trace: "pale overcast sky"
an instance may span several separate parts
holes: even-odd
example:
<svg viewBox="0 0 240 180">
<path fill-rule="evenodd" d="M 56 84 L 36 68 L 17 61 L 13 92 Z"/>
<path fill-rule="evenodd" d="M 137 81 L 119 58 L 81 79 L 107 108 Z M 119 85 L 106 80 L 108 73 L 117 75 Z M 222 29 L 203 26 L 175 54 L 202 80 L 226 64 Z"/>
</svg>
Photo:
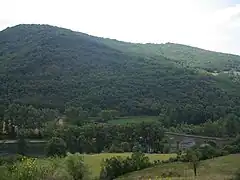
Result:
<svg viewBox="0 0 240 180">
<path fill-rule="evenodd" d="M 38 24 L 49 24 L 67 28 L 97 36 L 112 38 L 125 41 L 147 43 L 145 42 L 160 43 L 171 42 L 185 44 L 211 50 L 240 54 L 240 0 L 0 0 L 0 30 L 4 29 L 9 26 L 17 25 L 22 23 L 27 24 L 31 23 Z"/>
</svg>

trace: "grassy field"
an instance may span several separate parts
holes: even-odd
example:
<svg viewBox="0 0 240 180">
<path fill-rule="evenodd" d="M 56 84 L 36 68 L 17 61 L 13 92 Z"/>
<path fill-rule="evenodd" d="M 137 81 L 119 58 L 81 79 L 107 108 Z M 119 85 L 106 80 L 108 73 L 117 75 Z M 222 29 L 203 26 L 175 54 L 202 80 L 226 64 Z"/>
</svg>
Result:
<svg viewBox="0 0 240 180">
<path fill-rule="evenodd" d="M 87 155 L 89 154 L 84 155 L 84 160 L 87 165 L 88 165 L 92 172 L 92 176 L 94 177 L 99 176 L 101 168 L 101 163 L 103 159 L 106 159 L 111 157 L 118 156 L 124 157 L 131 156 L 131 153 L 100 153 L 102 154 Z M 158 160 L 166 160 L 170 158 L 170 157 L 174 157 L 177 155 L 173 154 L 148 154 L 148 158 L 149 157 L 151 161 Z"/>
<path fill-rule="evenodd" d="M 151 178 L 152 179 L 157 179 L 158 176 L 160 180 L 162 176 L 163 178 L 163 173 L 169 172 L 173 172 L 174 173 L 173 177 L 169 178 L 169 180 L 189 180 L 193 179 L 198 180 L 229 180 L 231 179 L 233 174 L 240 168 L 240 154 L 236 154 L 238 155 L 230 155 L 222 157 L 215 158 L 210 160 L 201 161 L 196 173 L 198 174 L 197 178 L 194 178 L 193 173 L 193 171 L 188 163 L 175 163 L 165 164 L 135 172 L 128 174 L 120 178 L 117 179 L 120 180 L 133 180 L 138 179 L 147 180 Z"/>
<path fill-rule="evenodd" d="M 124 117 L 109 121 L 108 122 L 108 123 L 113 124 L 120 124 L 135 123 L 150 122 L 154 122 L 158 120 L 158 117 L 156 116 L 132 116 L 130 117 Z"/>
</svg>

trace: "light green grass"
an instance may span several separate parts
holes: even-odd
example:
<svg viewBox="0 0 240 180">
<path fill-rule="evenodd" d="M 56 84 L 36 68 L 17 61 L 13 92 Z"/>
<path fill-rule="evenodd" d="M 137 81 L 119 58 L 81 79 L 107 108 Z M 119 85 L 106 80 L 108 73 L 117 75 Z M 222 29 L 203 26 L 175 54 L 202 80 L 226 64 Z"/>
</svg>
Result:
<svg viewBox="0 0 240 180">
<path fill-rule="evenodd" d="M 101 167 L 101 163 L 103 159 L 111 158 L 112 157 L 116 156 L 120 156 L 124 158 L 131 156 L 131 153 L 100 153 L 102 154 L 98 154 L 88 155 L 89 154 L 84 155 L 84 161 L 91 171 L 93 177 L 98 177 L 100 173 Z M 171 157 L 175 157 L 177 155 L 175 154 L 149 154 L 147 155 L 151 161 L 158 160 L 167 160 Z"/>
<path fill-rule="evenodd" d="M 135 123 L 150 122 L 154 122 L 158 120 L 158 117 L 156 116 L 131 116 L 129 117 L 124 117 L 109 121 L 108 122 L 108 123 L 113 124 L 125 124 L 130 123 L 128 124 Z"/>
<path fill-rule="evenodd" d="M 171 171 L 176 173 L 180 175 L 180 177 L 173 177 L 168 180 L 188 180 L 192 179 L 201 180 L 230 180 L 235 172 L 240 168 L 240 154 L 236 154 L 238 155 L 230 155 L 222 157 L 215 158 L 210 160 L 201 161 L 196 173 L 199 175 L 195 179 L 193 175 L 193 171 L 190 167 L 190 163 L 171 163 L 167 164 L 159 165 L 155 167 L 149 168 L 139 171 L 134 172 L 126 175 L 120 178 L 117 179 L 119 180 L 132 180 L 139 179 L 139 177 L 145 177 L 144 180 L 150 179 L 146 177 L 152 177 L 150 178 L 155 179 L 157 177 L 161 177 L 163 172 Z"/>
</svg>

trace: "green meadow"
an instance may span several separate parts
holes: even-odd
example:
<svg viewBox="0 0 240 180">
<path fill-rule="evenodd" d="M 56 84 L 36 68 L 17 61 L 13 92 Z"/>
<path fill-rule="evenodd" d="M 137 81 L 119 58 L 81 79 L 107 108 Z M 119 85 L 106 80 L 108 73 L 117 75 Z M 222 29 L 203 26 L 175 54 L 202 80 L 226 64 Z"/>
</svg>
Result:
<svg viewBox="0 0 240 180">
<path fill-rule="evenodd" d="M 134 172 L 132 173 L 127 174 L 117 179 L 118 180 L 124 180 L 145 179 L 143 180 L 152 179 L 160 179 L 164 177 L 166 178 L 164 179 L 179 180 L 193 180 L 191 179 L 198 180 L 231 180 L 234 174 L 240 167 L 240 154 L 236 154 L 234 155 L 230 155 L 211 159 L 203 161 L 201 161 L 197 170 L 197 176 L 195 179 L 193 172 L 189 163 L 181 163 L 179 162 L 164 164 Z"/>
</svg>

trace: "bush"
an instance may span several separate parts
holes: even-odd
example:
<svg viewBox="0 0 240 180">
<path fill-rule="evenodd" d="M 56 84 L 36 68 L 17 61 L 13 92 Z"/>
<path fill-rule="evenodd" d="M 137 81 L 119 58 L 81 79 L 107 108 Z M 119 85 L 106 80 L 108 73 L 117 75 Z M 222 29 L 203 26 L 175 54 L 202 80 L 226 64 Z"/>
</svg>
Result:
<svg viewBox="0 0 240 180">
<path fill-rule="evenodd" d="M 17 142 L 17 153 L 21 155 L 25 155 L 27 151 L 28 147 L 28 142 L 23 138 L 25 137 L 20 137 Z"/>
<path fill-rule="evenodd" d="M 139 143 L 135 143 L 135 144 L 132 149 L 132 152 L 143 152 L 143 148 L 142 147 Z"/>
<path fill-rule="evenodd" d="M 135 152 L 137 153 L 133 153 L 131 157 L 133 168 L 134 170 L 138 170 L 146 168 L 150 166 L 151 166 L 151 164 L 149 158 L 150 157 L 148 157 L 144 154 L 140 152 Z"/>
<path fill-rule="evenodd" d="M 47 156 L 66 156 L 67 148 L 66 144 L 64 140 L 60 138 L 55 137 L 51 139 L 48 143 L 46 147 L 46 152 Z"/>
<path fill-rule="evenodd" d="M 87 179 L 89 173 L 87 168 L 84 164 L 84 161 L 83 156 L 82 156 L 78 153 L 74 154 L 68 154 L 68 155 L 65 159 L 66 168 L 69 173 L 73 178 L 73 180 L 80 180 Z"/>
<path fill-rule="evenodd" d="M 74 155 L 70 154 L 64 158 L 53 158 L 41 159 L 27 158 L 25 157 L 20 161 L 16 163 L 12 166 L 10 168 L 3 166 L 2 168 L 0 167 L 1 180 L 87 180 L 89 175 L 87 167 L 84 165 L 83 158 L 79 155 L 81 154 L 76 154 Z"/>
<path fill-rule="evenodd" d="M 229 152 L 231 154 L 235 152 L 236 146 L 232 145 L 225 145 L 223 149 L 225 151 Z"/>
<path fill-rule="evenodd" d="M 238 135 L 235 139 L 233 143 L 231 144 L 233 148 L 232 150 L 234 151 L 231 153 L 240 153 L 240 135 Z"/>
<path fill-rule="evenodd" d="M 204 160 L 209 159 L 216 157 L 222 156 L 226 154 L 227 154 L 229 153 L 225 150 L 219 149 L 214 147 L 210 145 L 207 145 L 202 147 L 196 148 L 194 150 L 200 153 L 200 160 Z"/>
<path fill-rule="evenodd" d="M 131 150 L 130 144 L 127 142 L 122 142 L 121 145 L 121 149 L 125 152 L 130 152 Z"/>
<path fill-rule="evenodd" d="M 100 175 L 100 179 L 105 180 L 111 180 L 117 177 L 130 172 L 143 169 L 149 167 L 153 165 L 153 164 L 150 163 L 149 158 L 142 153 L 138 152 L 134 152 L 131 157 L 126 157 L 128 158 L 124 159 L 120 157 L 113 157 L 109 159 L 104 160 L 102 164 L 102 167 Z"/>
<path fill-rule="evenodd" d="M 105 180 L 111 180 L 123 174 L 122 172 L 123 168 L 123 161 L 122 157 L 112 157 L 112 158 L 104 160 L 102 164 L 102 168 L 100 174 L 100 179 Z"/>
<path fill-rule="evenodd" d="M 122 149 L 116 145 L 114 144 L 113 143 L 109 150 L 110 153 L 123 153 L 124 152 L 123 149 Z"/>
<path fill-rule="evenodd" d="M 163 151 L 163 153 L 168 154 L 170 152 L 170 148 L 169 144 L 164 144 Z"/>
</svg>

